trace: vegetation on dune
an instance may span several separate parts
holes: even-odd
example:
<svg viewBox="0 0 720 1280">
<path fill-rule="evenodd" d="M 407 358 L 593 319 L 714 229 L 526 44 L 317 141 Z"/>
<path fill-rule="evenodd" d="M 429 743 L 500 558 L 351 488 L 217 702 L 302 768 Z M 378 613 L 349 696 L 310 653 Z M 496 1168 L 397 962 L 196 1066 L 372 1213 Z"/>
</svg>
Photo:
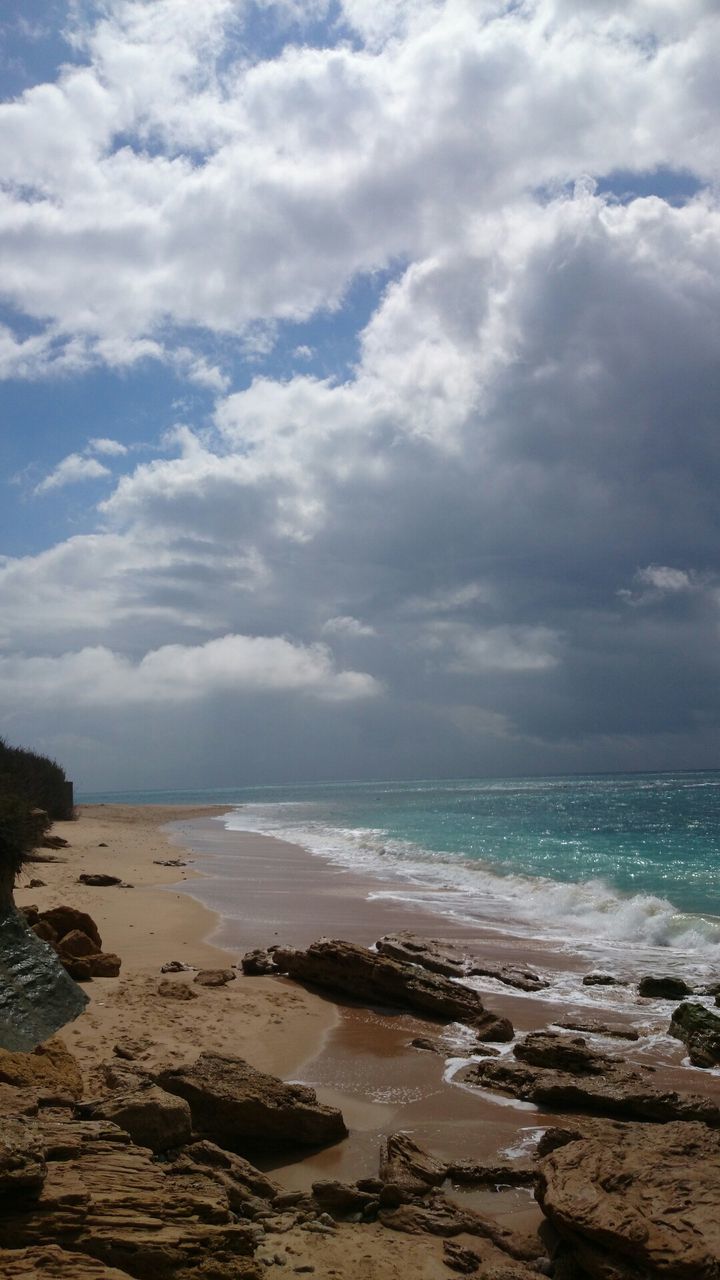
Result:
<svg viewBox="0 0 720 1280">
<path fill-rule="evenodd" d="M 68 812 L 68 785 L 64 771 L 57 763 L 33 751 L 11 746 L 0 738 L 0 876 L 5 884 L 11 885 L 27 854 L 41 841 L 44 834 L 54 820 L 71 816 Z"/>
</svg>

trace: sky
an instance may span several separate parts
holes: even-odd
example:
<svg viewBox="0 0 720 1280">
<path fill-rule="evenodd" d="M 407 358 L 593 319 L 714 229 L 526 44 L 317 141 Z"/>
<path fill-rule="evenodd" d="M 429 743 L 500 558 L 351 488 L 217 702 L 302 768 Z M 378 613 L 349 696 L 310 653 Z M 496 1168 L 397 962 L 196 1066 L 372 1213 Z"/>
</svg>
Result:
<svg viewBox="0 0 720 1280">
<path fill-rule="evenodd" d="M 82 790 L 218 787 L 331 779 L 471 776 L 718 767 L 720 711 L 718 481 L 720 314 L 719 106 L 720 12 L 716 0 L 187 0 L 4 0 L 0 43 L 0 734 L 58 758 Z"/>
</svg>

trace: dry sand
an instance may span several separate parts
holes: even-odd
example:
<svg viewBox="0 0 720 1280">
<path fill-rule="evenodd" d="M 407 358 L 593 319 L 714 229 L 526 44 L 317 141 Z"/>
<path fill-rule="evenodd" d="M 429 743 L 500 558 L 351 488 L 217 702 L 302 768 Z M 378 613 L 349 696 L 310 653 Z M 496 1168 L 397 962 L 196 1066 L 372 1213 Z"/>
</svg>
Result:
<svg viewBox="0 0 720 1280">
<path fill-rule="evenodd" d="M 454 936 L 499 961 L 521 961 L 549 971 L 574 965 L 573 958 L 530 947 L 519 953 L 517 941 L 451 924 L 417 906 L 372 898 L 373 882 L 334 867 L 295 846 L 251 833 L 228 832 L 215 820 L 227 809 L 206 807 L 83 805 L 78 822 L 58 824 L 54 831 L 69 841 L 58 862 L 31 864 L 24 879 L 41 876 L 43 888 L 17 888 L 18 904 L 35 903 L 41 910 L 64 903 L 88 911 L 98 924 L 105 948 L 123 958 L 121 977 L 88 983 L 89 1007 L 62 1035 L 84 1068 L 91 1089 L 95 1064 L 111 1058 L 116 1041 L 148 1036 L 153 1043 L 144 1061 L 151 1067 L 192 1059 L 204 1048 L 233 1052 L 265 1071 L 313 1085 L 320 1100 L 340 1106 L 351 1131 L 348 1140 L 322 1152 L 265 1164 L 289 1189 L 305 1189 L 318 1177 L 348 1180 L 375 1174 L 381 1136 L 399 1129 L 409 1131 L 422 1145 L 444 1157 L 489 1158 L 522 1142 L 554 1120 L 530 1106 L 450 1085 L 444 1080 L 445 1058 L 409 1047 L 412 1037 L 443 1032 L 408 1015 L 362 1009 L 308 992 L 282 978 L 238 978 L 221 989 L 193 987 L 191 972 L 171 976 L 170 981 L 191 986 L 199 996 L 185 1003 L 158 995 L 161 964 L 176 958 L 198 967 L 229 967 L 249 948 L 281 941 L 303 946 L 323 934 L 370 943 L 387 931 L 406 927 L 427 936 Z M 331 1240 L 297 1231 L 270 1240 L 262 1247 L 270 1280 L 312 1265 L 315 1280 L 404 1280 L 409 1273 L 425 1280 L 448 1276 L 440 1240 L 397 1236 L 380 1227 L 342 1228 Z M 521 1230 L 535 1229 L 541 1216 L 527 1191 L 474 1191 L 465 1202 Z M 521 1031 L 547 1026 L 558 1013 L 538 996 L 520 997 L 505 989 L 486 998 L 490 1007 L 511 1017 Z M 77 883 L 81 872 L 108 872 L 122 877 L 131 887 L 92 888 Z M 718 1092 L 718 1081 L 675 1069 L 673 1087 Z M 233 902 L 227 901 L 227 880 L 212 878 L 230 855 L 235 886 Z M 186 866 L 164 868 L 159 861 L 180 858 Z"/>
</svg>

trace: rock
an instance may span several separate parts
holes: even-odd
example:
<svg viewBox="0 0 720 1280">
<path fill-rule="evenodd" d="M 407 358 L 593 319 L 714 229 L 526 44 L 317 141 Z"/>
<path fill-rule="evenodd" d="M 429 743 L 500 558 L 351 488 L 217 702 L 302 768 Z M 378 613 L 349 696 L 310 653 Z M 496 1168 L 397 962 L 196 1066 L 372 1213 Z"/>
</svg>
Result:
<svg viewBox="0 0 720 1280">
<path fill-rule="evenodd" d="M 582 980 L 583 985 L 588 986 L 604 986 L 627 985 L 627 983 L 609 974 L 593 972 L 584 976 Z"/>
<path fill-rule="evenodd" d="M 139 1280 L 258 1280 L 258 1271 L 250 1261 L 259 1232 L 251 1223 L 237 1223 L 219 1187 L 214 1187 L 211 1223 L 195 1211 L 192 1199 L 149 1151 L 133 1145 L 125 1132 L 105 1121 L 80 1121 L 50 1116 L 30 1121 L 45 1149 L 47 1175 L 28 1212 L 18 1212 L 16 1198 L 0 1197 L 0 1249 L 44 1249 L 60 1241 L 78 1254 L 91 1256 L 107 1267 L 116 1267 Z"/>
<path fill-rule="evenodd" d="M 239 1057 L 205 1052 L 193 1064 L 162 1071 L 157 1078 L 161 1087 L 186 1099 L 190 1105 L 194 1127 L 198 1132 L 222 1143 L 241 1146 L 268 1142 L 282 1146 L 293 1145 L 326 1146 L 334 1143 L 348 1135 L 340 1110 L 318 1104 L 314 1090 L 304 1086 L 286 1084 L 277 1078 L 257 1070 Z"/>
<path fill-rule="evenodd" d="M 274 953 L 278 969 L 296 980 L 343 993 L 362 1003 L 408 1009 L 445 1022 L 460 1022 L 475 1028 L 480 1038 L 508 1042 L 514 1036 L 510 1021 L 486 1010 L 479 995 L 469 988 L 444 976 L 422 971 L 415 965 L 372 952 L 356 944 L 337 940 L 320 940 L 304 951 L 282 948 Z"/>
<path fill-rule="evenodd" d="M 33 1127 L 23 1116 L 4 1116 L 0 1129 L 0 1195 L 14 1195 L 31 1191 L 37 1191 L 42 1185 L 46 1176 L 46 1166 L 43 1148 Z"/>
<path fill-rule="evenodd" d="M 516 988 L 528 991 L 538 990 L 550 985 L 532 971 L 516 966 L 490 964 L 468 956 L 452 943 L 422 939 L 410 932 L 401 932 L 382 937 L 376 944 L 378 953 L 401 961 L 418 965 L 432 972 L 449 977 L 488 976 Z"/>
<path fill-rule="evenodd" d="M 683 979 L 668 975 L 660 976 L 646 976 L 641 979 L 638 986 L 638 992 L 641 997 L 648 997 L 670 999 L 682 999 L 686 996 L 692 994 L 692 989 Z"/>
<path fill-rule="evenodd" d="M 462 1234 L 474 1235 L 489 1240 L 504 1253 L 517 1260 L 530 1262 L 536 1259 L 541 1249 L 537 1237 L 521 1235 L 491 1218 L 457 1204 L 436 1192 L 424 1203 L 403 1204 L 397 1208 L 380 1210 L 379 1219 L 383 1225 L 391 1229 L 414 1235 L 426 1234 L 449 1238 Z"/>
<path fill-rule="evenodd" d="M 10 904 L 4 909 L 0 906 L 0 1048 L 11 1051 L 30 1051 L 80 1014 L 88 999 L 66 973 L 54 951 L 34 934 L 30 925 L 40 923 L 37 911 L 30 920 Z"/>
<path fill-rule="evenodd" d="M 383 1143 L 381 1149 L 379 1175 L 383 1184 L 390 1184 L 400 1189 L 404 1196 L 422 1195 L 431 1188 L 440 1185 L 446 1177 L 447 1167 L 445 1163 L 437 1160 L 422 1149 L 408 1134 L 400 1132 L 389 1136 Z"/>
<path fill-rule="evenodd" d="M 323 1180 L 312 1183 L 312 1189 L 314 1198 L 323 1210 L 331 1214 L 334 1218 L 339 1219 L 363 1212 L 376 1198 L 370 1193 L 362 1191 L 354 1185 L 331 1180 Z"/>
<path fill-rule="evenodd" d="M 29 887 L 30 889 L 42 887 L 46 887 L 46 882 L 45 882 L 38 878 L 31 878 L 29 882 Z"/>
<path fill-rule="evenodd" d="M 447 1175 L 453 1183 L 462 1185 L 517 1186 L 534 1186 L 537 1179 L 537 1169 L 531 1161 L 518 1160 L 511 1162 L 494 1162 L 480 1163 L 469 1161 L 450 1162 L 447 1166 Z"/>
<path fill-rule="evenodd" d="M 63 848 L 69 847 L 69 842 L 64 838 L 54 835 L 45 835 L 41 842 L 41 847 L 53 849 L 57 850 Z"/>
<path fill-rule="evenodd" d="M 63 958 L 62 962 L 67 973 L 77 982 L 91 981 L 92 973 L 89 957 L 83 958 L 71 958 Z"/>
<path fill-rule="evenodd" d="M 59 906 L 40 913 L 40 918 L 48 922 L 61 940 L 70 932 L 76 930 L 84 934 L 94 942 L 96 951 L 102 951 L 102 940 L 96 925 L 88 914 L 68 906 Z"/>
<path fill-rule="evenodd" d="M 87 960 L 90 970 L 91 976 L 95 978 L 105 977 L 106 978 L 119 976 L 121 965 L 121 961 L 119 957 L 112 953 L 105 953 L 101 952 L 88 956 Z"/>
<path fill-rule="evenodd" d="M 107 887 L 120 885 L 122 882 L 121 878 L 109 874 L 101 873 L 81 873 L 78 877 L 78 883 L 94 887 Z"/>
<path fill-rule="evenodd" d="M 194 966 L 178 960 L 173 960 L 163 964 L 161 967 L 161 973 L 165 974 L 168 973 L 193 971 Z"/>
<path fill-rule="evenodd" d="M 590 1018 L 579 1018 L 558 1019 L 553 1025 L 566 1030 L 571 1030 L 621 1039 L 633 1042 L 639 1040 L 639 1034 L 637 1030 L 624 1023 L 606 1023 Z"/>
<path fill-rule="evenodd" d="M 218 987 L 223 986 L 236 979 L 236 973 L 231 969 L 216 969 L 200 970 L 194 978 L 194 982 L 202 986 L 209 987 Z"/>
<path fill-rule="evenodd" d="M 683 1002 L 674 1012 L 668 1031 L 669 1035 L 684 1042 L 688 1048 L 690 1060 L 695 1066 L 709 1068 L 720 1064 L 720 1018 L 698 1003 Z"/>
<path fill-rule="evenodd" d="M 82 931 L 75 929 L 61 937 L 57 945 L 58 954 L 65 959 L 83 958 L 97 953 L 101 950 L 92 939 Z"/>
<path fill-rule="evenodd" d="M 258 948 L 248 952 L 242 957 L 241 966 L 245 976 L 260 976 L 278 972 L 275 962 L 273 950 Z"/>
<path fill-rule="evenodd" d="M 472 1250 L 463 1247 L 447 1239 L 443 1245 L 443 1259 L 447 1267 L 462 1274 L 469 1274 L 476 1273 L 482 1260 L 479 1254 Z"/>
<path fill-rule="evenodd" d="M 515 1060 L 504 1058 L 473 1064 L 464 1069 L 457 1078 L 466 1084 L 492 1088 L 530 1102 L 560 1111 L 588 1111 L 621 1118 L 661 1121 L 701 1121 L 709 1125 L 720 1126 L 720 1106 L 710 1098 L 696 1094 L 662 1090 L 653 1085 L 653 1068 L 632 1066 L 613 1056 L 595 1053 L 579 1037 L 559 1044 L 563 1038 L 547 1032 L 531 1034 L 514 1048 Z"/>
<path fill-rule="evenodd" d="M 31 927 L 34 934 L 43 941 L 47 942 L 53 945 L 58 941 L 57 934 L 48 921 L 38 919 Z"/>
<path fill-rule="evenodd" d="M 93 1117 L 114 1123 L 127 1132 L 137 1145 L 150 1148 L 153 1152 L 161 1152 L 184 1145 L 191 1140 L 191 1120 L 190 1107 L 186 1101 L 155 1086 L 130 1093 L 115 1095 L 93 1108 Z"/>
<path fill-rule="evenodd" d="M 54 1038 L 39 1046 L 32 1053 L 14 1052 L 0 1049 L 0 1082 L 20 1087 L 55 1091 L 79 1099 L 83 1092 L 82 1076 L 77 1062 L 60 1038 Z"/>
<path fill-rule="evenodd" d="M 669 1280 L 716 1280 L 720 1255 L 720 1135 L 701 1124 L 631 1125 L 624 1132 L 575 1140 L 553 1151 L 539 1162 L 539 1183 L 536 1195 L 543 1210 L 564 1243 L 564 1251 L 581 1273 L 597 1280 L 644 1280 L 654 1275 Z"/>
<path fill-rule="evenodd" d="M 198 993 L 194 992 L 188 984 L 180 982 L 175 982 L 165 979 L 158 984 L 158 994 L 162 997 L 182 1001 L 188 1001 L 198 998 Z"/>
<path fill-rule="evenodd" d="M 106 1265 L 88 1255 L 62 1249 L 56 1245 L 50 1244 L 29 1249 L 13 1250 L 0 1249 L 0 1273 L 5 1280 L 130 1280 L 129 1273 Z"/>
<path fill-rule="evenodd" d="M 181 868 L 187 866 L 187 861 L 180 858 L 174 858 L 176 859 L 154 860 L 152 864 L 167 867 L 172 867 Z"/>
<path fill-rule="evenodd" d="M 426 1037 L 421 1036 L 413 1038 L 410 1042 L 410 1046 L 417 1049 L 438 1054 L 444 1053 L 444 1050 L 439 1041 Z"/>
</svg>

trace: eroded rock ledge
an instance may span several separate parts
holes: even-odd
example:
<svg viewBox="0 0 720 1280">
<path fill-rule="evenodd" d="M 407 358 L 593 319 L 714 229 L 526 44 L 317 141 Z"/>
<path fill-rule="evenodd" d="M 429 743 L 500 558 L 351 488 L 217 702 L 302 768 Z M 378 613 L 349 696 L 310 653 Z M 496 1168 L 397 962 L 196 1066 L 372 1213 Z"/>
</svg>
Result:
<svg viewBox="0 0 720 1280">
<path fill-rule="evenodd" d="M 513 1027 L 509 1020 L 486 1009 L 479 994 L 461 983 L 445 976 L 425 970 L 416 962 L 411 963 L 371 951 L 359 945 L 338 940 L 323 939 L 313 944 L 305 951 L 288 948 L 276 948 L 271 955 L 275 969 L 298 981 L 342 994 L 362 1003 L 406 1009 L 443 1022 L 459 1022 L 474 1028 L 480 1040 L 507 1042 L 513 1038 Z"/>
</svg>

